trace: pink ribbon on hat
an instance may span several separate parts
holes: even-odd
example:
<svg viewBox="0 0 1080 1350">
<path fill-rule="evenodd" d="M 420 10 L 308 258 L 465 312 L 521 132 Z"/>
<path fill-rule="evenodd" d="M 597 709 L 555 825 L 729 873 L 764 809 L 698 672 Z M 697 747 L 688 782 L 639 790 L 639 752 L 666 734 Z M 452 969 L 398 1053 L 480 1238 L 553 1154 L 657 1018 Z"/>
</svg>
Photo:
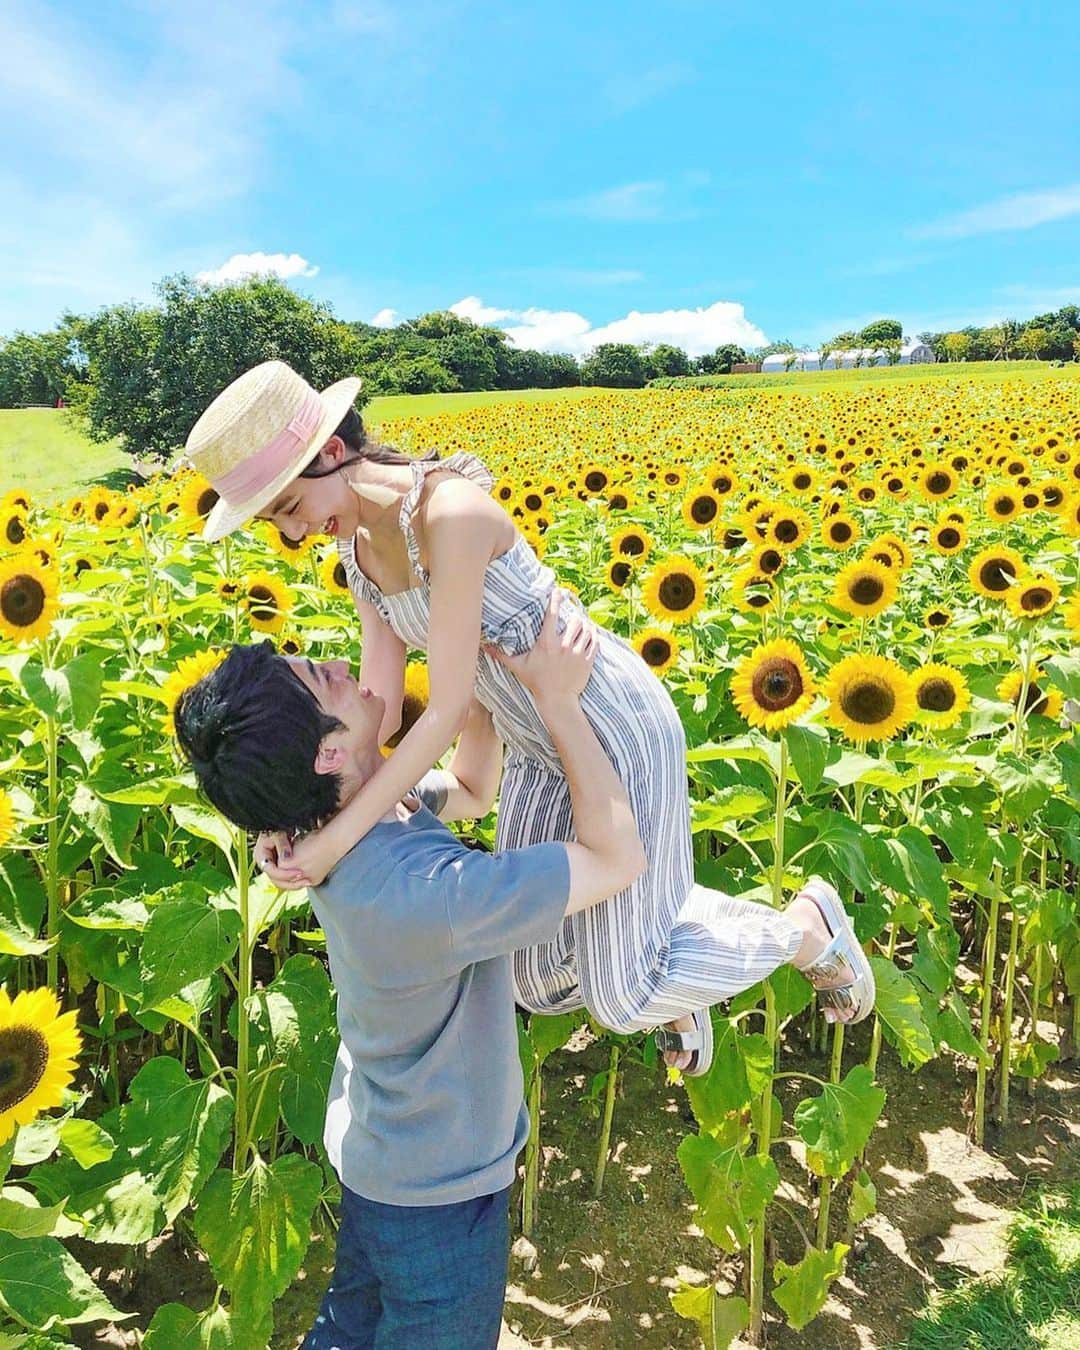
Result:
<svg viewBox="0 0 1080 1350">
<path fill-rule="evenodd" d="M 221 497 L 235 503 L 241 503 L 249 500 L 286 470 L 297 457 L 299 451 L 308 446 L 326 411 L 317 390 L 308 390 L 299 408 L 287 425 L 271 441 L 214 481 L 214 486 Z"/>
</svg>

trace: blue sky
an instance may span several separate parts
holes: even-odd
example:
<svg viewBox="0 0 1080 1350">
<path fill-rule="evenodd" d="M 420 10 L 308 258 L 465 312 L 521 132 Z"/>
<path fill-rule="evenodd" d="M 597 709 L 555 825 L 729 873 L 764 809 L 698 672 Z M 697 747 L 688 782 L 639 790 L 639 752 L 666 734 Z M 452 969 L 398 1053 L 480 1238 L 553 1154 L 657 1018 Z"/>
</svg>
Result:
<svg viewBox="0 0 1080 1350">
<path fill-rule="evenodd" d="M 154 280 L 172 271 L 221 275 L 263 262 L 346 318 L 385 321 L 447 307 L 504 324 L 522 344 L 579 352 L 601 339 L 675 340 L 692 351 L 782 337 L 811 343 L 881 315 L 896 315 L 909 333 L 1038 312 L 1080 299 L 1080 17 L 1063 3 L 721 4 L 684 0 L 518 3 L 410 0 L 259 0 L 115 0 L 100 6 L 7 0 L 0 12 L 0 114 L 7 132 L 0 155 L 0 333 L 49 327 L 62 311 L 151 296 Z"/>
</svg>

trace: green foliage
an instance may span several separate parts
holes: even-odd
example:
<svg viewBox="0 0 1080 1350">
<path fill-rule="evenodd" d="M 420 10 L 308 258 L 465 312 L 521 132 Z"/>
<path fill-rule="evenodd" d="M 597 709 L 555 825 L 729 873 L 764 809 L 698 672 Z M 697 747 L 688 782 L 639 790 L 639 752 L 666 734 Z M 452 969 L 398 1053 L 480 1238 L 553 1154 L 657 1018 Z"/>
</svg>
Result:
<svg viewBox="0 0 1080 1350">
<path fill-rule="evenodd" d="M 581 361 L 581 378 L 582 384 L 622 388 L 641 388 L 646 379 L 645 365 L 638 347 L 625 343 L 603 343 Z"/>
<path fill-rule="evenodd" d="M 76 1324 L 107 1318 L 113 1321 L 124 1321 L 135 1315 L 118 1311 L 101 1292 L 90 1277 L 56 1238 L 46 1236 L 21 1238 L 0 1229 L 0 1301 L 27 1327 L 46 1331 L 58 1321 Z"/>
<path fill-rule="evenodd" d="M 861 1064 L 854 1067 L 840 1083 L 824 1085 L 820 1096 L 802 1101 L 795 1110 L 794 1123 L 809 1150 L 821 1160 L 823 1175 L 841 1177 L 864 1149 L 885 1102 L 885 1091 L 874 1085 L 872 1072 L 867 1065 Z"/>
<path fill-rule="evenodd" d="M 751 1225 L 761 1220 L 767 1205 L 779 1185 L 779 1175 L 773 1159 L 745 1153 L 736 1147 L 727 1147 L 708 1134 L 687 1136 L 679 1146 L 678 1157 L 688 1185 L 698 1205 L 697 1221 L 711 1241 L 728 1253 L 734 1253 L 749 1244 Z"/>
<path fill-rule="evenodd" d="M 778 1258 L 774 1266 L 774 1273 L 777 1283 L 773 1290 L 773 1297 L 786 1313 L 791 1327 L 797 1331 L 802 1330 L 821 1310 L 828 1296 L 829 1287 L 842 1272 L 845 1257 L 850 1247 L 838 1241 L 825 1252 L 810 1247 L 801 1261 L 792 1266 Z"/>
<path fill-rule="evenodd" d="M 0 339 L 0 408 L 15 408 L 27 405 L 55 405 L 58 398 L 67 394 L 70 383 L 81 374 L 82 363 L 70 329 L 66 324 L 53 331 L 33 335 L 18 331 L 9 339 Z"/>
<path fill-rule="evenodd" d="M 698 1324 L 706 1350 L 726 1350 L 749 1322 L 749 1306 L 743 1298 L 737 1296 L 727 1297 L 721 1295 L 715 1285 L 696 1286 L 679 1279 L 679 1288 L 668 1296 L 677 1315 Z"/>
</svg>

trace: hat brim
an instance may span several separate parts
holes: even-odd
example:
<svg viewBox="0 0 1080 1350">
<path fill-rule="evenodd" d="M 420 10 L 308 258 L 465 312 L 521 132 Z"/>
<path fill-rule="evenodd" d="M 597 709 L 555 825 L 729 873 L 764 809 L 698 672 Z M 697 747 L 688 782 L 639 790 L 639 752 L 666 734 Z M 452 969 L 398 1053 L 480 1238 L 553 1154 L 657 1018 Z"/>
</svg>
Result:
<svg viewBox="0 0 1080 1350">
<path fill-rule="evenodd" d="M 208 542 L 219 541 L 251 520 L 304 470 L 335 431 L 354 402 L 362 384 L 361 378 L 353 376 L 336 382 L 318 395 L 326 411 L 310 442 L 279 475 L 256 494 L 242 502 L 230 504 L 222 497 L 209 512 L 201 537 Z"/>
</svg>

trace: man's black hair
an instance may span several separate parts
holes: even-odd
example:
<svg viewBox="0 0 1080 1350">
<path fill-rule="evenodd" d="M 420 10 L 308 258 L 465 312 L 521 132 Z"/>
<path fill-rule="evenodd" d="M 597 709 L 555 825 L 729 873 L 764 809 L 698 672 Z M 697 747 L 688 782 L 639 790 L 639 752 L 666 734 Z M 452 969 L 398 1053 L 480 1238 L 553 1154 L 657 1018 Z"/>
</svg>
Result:
<svg viewBox="0 0 1080 1350">
<path fill-rule="evenodd" d="M 313 767 L 322 737 L 343 727 L 341 722 L 323 712 L 315 697 L 267 641 L 254 646 L 234 646 L 221 664 L 181 695 L 173 714 L 177 738 L 207 798 L 228 819 L 245 829 L 295 832 L 313 828 L 337 810 L 341 780 L 338 774 L 318 774 Z"/>
</svg>

